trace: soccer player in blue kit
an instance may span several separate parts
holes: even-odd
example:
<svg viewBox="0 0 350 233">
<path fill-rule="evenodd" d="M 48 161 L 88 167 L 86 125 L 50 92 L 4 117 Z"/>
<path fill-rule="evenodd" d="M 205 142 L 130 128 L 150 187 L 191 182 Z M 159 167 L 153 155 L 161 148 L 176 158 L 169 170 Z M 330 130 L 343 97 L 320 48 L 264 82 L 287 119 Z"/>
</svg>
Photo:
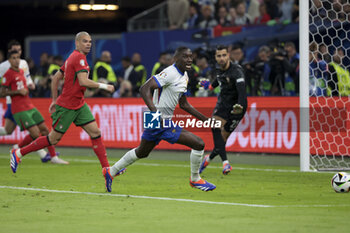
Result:
<svg viewBox="0 0 350 233">
<path fill-rule="evenodd" d="M 187 90 L 188 79 L 187 71 L 191 69 L 193 59 L 191 50 L 186 47 L 178 47 L 174 54 L 175 62 L 173 65 L 167 67 L 163 71 L 149 79 L 140 89 L 140 93 L 145 103 L 151 112 L 155 112 L 154 117 L 160 116 L 163 121 L 168 127 L 161 127 L 158 129 L 145 129 L 142 136 L 140 146 L 129 151 L 117 162 L 112 167 L 106 168 L 104 172 L 106 179 L 108 175 L 109 186 L 108 190 L 111 191 L 111 186 L 113 178 L 118 172 L 132 164 L 137 160 L 142 158 L 146 158 L 156 145 L 162 140 L 172 143 L 176 143 L 188 146 L 192 149 L 190 156 L 191 170 L 190 185 L 195 188 L 205 191 L 215 190 L 216 186 L 202 179 L 199 174 L 199 170 L 202 159 L 205 144 L 201 138 L 188 131 L 183 129 L 177 125 L 171 124 L 171 118 L 175 108 L 178 103 L 181 108 L 203 122 L 209 119 L 199 112 L 192 106 L 188 102 L 184 94 Z"/>
</svg>

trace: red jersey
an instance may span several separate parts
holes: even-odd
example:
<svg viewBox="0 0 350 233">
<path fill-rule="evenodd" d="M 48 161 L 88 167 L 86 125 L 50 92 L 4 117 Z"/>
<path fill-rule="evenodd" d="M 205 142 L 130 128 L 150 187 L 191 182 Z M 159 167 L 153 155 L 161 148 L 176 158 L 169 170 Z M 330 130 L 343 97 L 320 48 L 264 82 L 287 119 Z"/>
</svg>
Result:
<svg viewBox="0 0 350 233">
<path fill-rule="evenodd" d="M 87 87 L 80 86 L 77 76 L 78 72 L 85 72 L 89 73 L 90 69 L 87 62 L 85 55 L 76 50 L 75 49 L 71 55 L 70 55 L 61 68 L 64 74 L 64 83 L 62 93 L 57 99 L 56 104 L 65 108 L 70 109 L 78 109 L 82 107 L 85 102 L 84 97 L 84 93 Z"/>
<path fill-rule="evenodd" d="M 2 84 L 2 85 L 7 87 L 11 90 L 17 90 L 25 88 L 28 89 L 27 87 L 26 80 L 24 75 L 24 71 L 21 69 L 18 71 L 16 71 L 11 68 L 7 70 L 7 72 L 3 75 Z M 33 109 L 34 105 L 32 104 L 28 94 L 25 96 L 18 94 L 19 95 L 15 95 L 11 96 L 12 104 L 11 108 L 12 114 Z"/>
</svg>

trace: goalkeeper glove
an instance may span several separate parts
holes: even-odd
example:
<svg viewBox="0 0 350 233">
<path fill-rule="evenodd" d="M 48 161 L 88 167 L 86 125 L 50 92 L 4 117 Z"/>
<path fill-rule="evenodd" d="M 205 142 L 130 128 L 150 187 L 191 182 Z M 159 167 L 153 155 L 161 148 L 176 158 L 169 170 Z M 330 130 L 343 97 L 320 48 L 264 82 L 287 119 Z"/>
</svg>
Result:
<svg viewBox="0 0 350 233">
<path fill-rule="evenodd" d="M 243 106 L 239 105 L 241 104 L 236 104 L 234 105 L 233 106 L 233 111 L 232 109 L 231 114 L 236 114 L 234 115 L 238 114 L 241 114 L 243 111 Z"/>
<path fill-rule="evenodd" d="M 209 87 L 210 89 L 211 84 L 210 86 L 210 81 L 206 80 L 202 80 L 201 82 L 200 80 L 200 84 L 206 91 Z"/>
</svg>

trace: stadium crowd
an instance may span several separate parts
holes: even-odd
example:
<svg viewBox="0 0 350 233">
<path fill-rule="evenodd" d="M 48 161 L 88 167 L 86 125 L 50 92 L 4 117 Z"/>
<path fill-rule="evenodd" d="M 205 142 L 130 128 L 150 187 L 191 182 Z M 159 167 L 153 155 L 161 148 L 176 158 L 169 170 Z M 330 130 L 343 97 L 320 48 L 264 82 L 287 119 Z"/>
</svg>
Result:
<svg viewBox="0 0 350 233">
<path fill-rule="evenodd" d="M 169 22 L 169 29 L 184 28 L 182 29 L 201 28 L 226 27 L 255 24 L 266 24 L 298 22 L 298 0 L 173 0 L 168 2 Z M 258 48 L 256 57 L 252 60 L 246 60 L 244 42 L 229 45 L 229 53 L 231 61 L 242 66 L 246 75 L 247 94 L 251 96 L 299 96 L 299 55 L 295 43 L 291 41 L 283 43 L 274 41 L 268 45 L 263 45 Z M 103 51 L 98 61 L 94 62 L 90 75 L 91 80 L 112 84 L 115 86 L 115 92 L 111 94 L 103 90 L 88 90 L 85 95 L 89 97 L 139 97 L 139 87 L 150 77 L 160 72 L 166 67 L 173 63 L 172 52 L 166 51 L 161 53 L 152 70 L 147 70 L 143 64 L 141 55 L 137 53 L 122 58 L 120 62 L 122 70 L 114 70 L 111 65 L 112 55 L 109 51 Z M 350 89 L 349 60 L 346 55 L 346 50 L 341 46 L 334 48 L 315 40 L 310 46 L 310 75 L 310 95 L 315 96 L 350 96 L 350 91 L 343 91 Z M 212 91 L 205 90 L 198 84 L 202 79 L 213 80 L 211 76 L 216 64 L 213 52 L 216 48 L 208 49 L 199 48 L 193 51 L 194 56 L 192 69 L 189 73 L 190 78 L 187 96 L 216 96 L 220 90 L 216 89 Z M 64 62 L 61 56 L 54 56 L 42 52 L 40 59 L 40 64 L 35 64 L 31 58 L 27 59 L 31 75 L 37 87 L 31 94 L 32 97 L 51 97 L 50 85 L 52 76 Z M 322 17 L 344 22 L 347 15 L 343 13 L 350 11 L 349 3 L 340 9 L 339 14 L 334 14 L 338 11 L 325 11 L 327 1 L 317 0 L 311 0 L 311 14 L 316 14 Z M 349 87 L 342 87 L 337 76 L 346 78 Z M 335 3 L 328 6 L 337 9 Z M 4 59 L 3 53 L 0 53 L 0 59 Z M 327 12 L 334 12 L 329 16 Z"/>
</svg>

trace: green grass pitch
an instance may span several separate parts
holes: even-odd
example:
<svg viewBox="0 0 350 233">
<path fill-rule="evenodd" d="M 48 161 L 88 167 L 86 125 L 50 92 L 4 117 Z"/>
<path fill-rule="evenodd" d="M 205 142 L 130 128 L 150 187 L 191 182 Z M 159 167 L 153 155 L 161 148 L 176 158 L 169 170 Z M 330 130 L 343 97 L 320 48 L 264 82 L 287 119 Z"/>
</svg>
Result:
<svg viewBox="0 0 350 233">
<path fill-rule="evenodd" d="M 128 168 L 126 173 L 114 179 L 111 194 L 106 193 L 100 166 L 91 149 L 79 149 L 73 150 L 59 148 L 64 159 L 70 161 L 70 165 L 42 164 L 36 154 L 29 154 L 21 163 L 16 174 L 10 171 L 8 146 L 1 146 L 0 152 L 0 232 L 9 233 L 76 232 L 122 232 L 163 233 L 182 232 L 186 233 L 229 232 L 314 232 L 318 233 L 347 232 L 349 228 L 348 223 L 350 203 L 350 193 L 342 194 L 335 193 L 329 184 L 333 173 L 298 173 L 297 156 L 291 157 L 257 156 L 229 154 L 229 158 L 234 164 L 234 170 L 227 176 L 222 176 L 219 158 L 204 171 L 202 177 L 217 185 L 217 189 L 211 192 L 205 192 L 189 187 L 189 152 L 154 151 L 149 158 L 140 160 Z M 111 163 L 116 161 L 126 152 L 122 150 L 108 150 Z M 285 165 L 286 161 L 294 166 Z"/>
</svg>

